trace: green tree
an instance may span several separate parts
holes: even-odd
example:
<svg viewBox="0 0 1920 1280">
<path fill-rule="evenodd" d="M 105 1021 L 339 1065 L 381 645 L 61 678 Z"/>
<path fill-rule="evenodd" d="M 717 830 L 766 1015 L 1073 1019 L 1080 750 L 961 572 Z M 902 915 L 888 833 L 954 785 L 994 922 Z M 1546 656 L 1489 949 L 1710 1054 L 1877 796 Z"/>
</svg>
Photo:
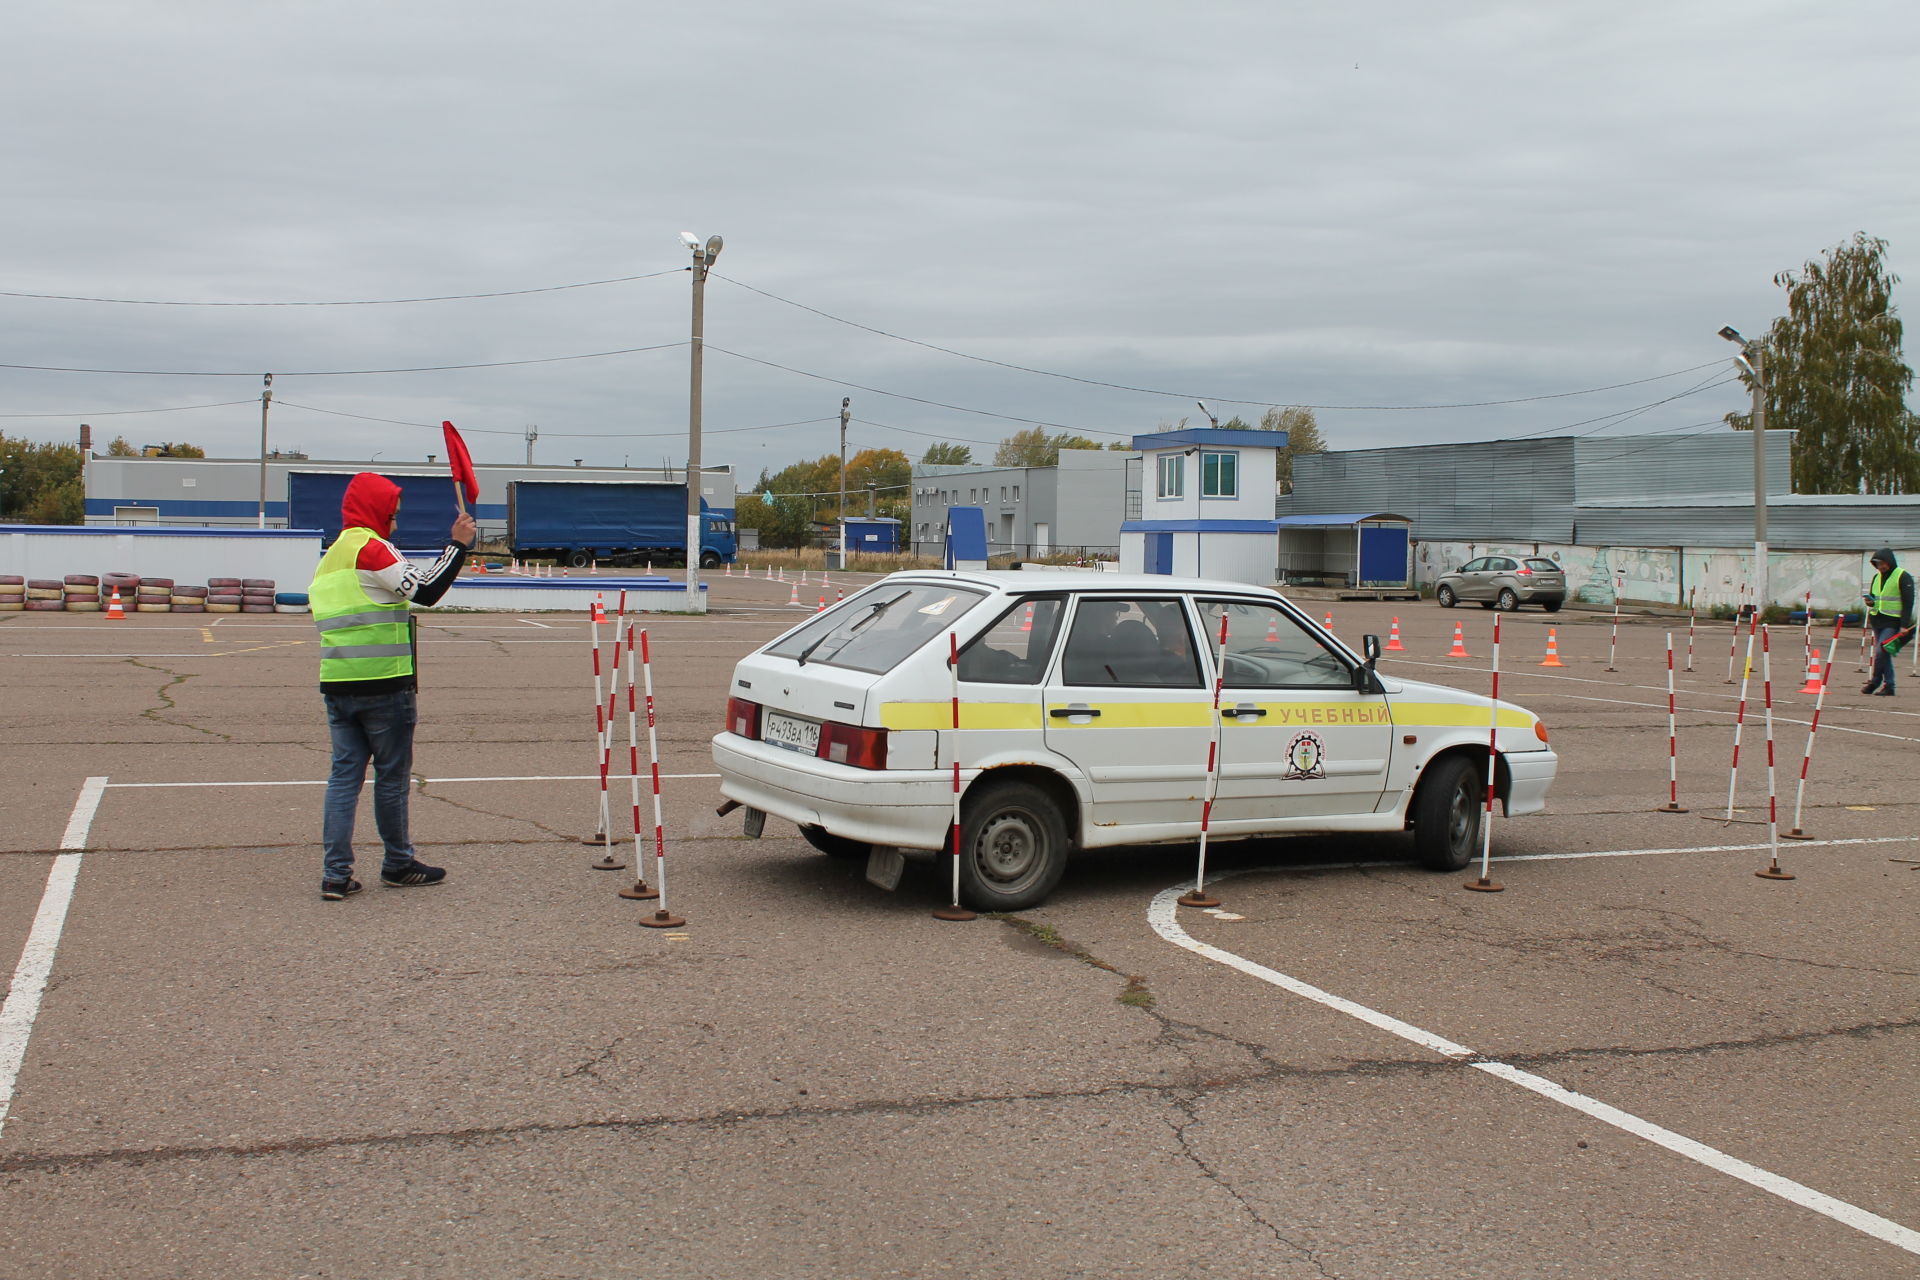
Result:
<svg viewBox="0 0 1920 1280">
<path fill-rule="evenodd" d="M 139 450 L 127 442 L 123 436 L 118 436 L 110 442 L 106 450 L 106 455 L 113 457 L 128 457 L 139 456 Z"/>
<path fill-rule="evenodd" d="M 1044 428 L 1036 426 L 1016 433 L 1000 442 L 993 460 L 994 466 L 1013 467 L 1048 467 L 1057 465 L 1059 452 L 1063 449 L 1101 449 L 1101 445 L 1087 437 L 1064 431 L 1049 435 Z"/>
<path fill-rule="evenodd" d="M 944 442 L 933 445 L 927 449 L 921 460 L 923 464 L 938 465 L 965 465 L 972 462 L 970 446 Z"/>
<path fill-rule="evenodd" d="M 1276 457 L 1276 479 L 1281 495 L 1293 492 L 1293 468 L 1295 457 L 1326 452 L 1325 445 L 1312 410 L 1304 407 L 1293 406 L 1285 408 L 1269 408 L 1262 415 L 1258 430 L 1283 431 L 1289 435 L 1287 444 Z"/>
<path fill-rule="evenodd" d="M 1767 429 L 1795 429 L 1791 484 L 1795 493 L 1920 493 L 1920 422 L 1904 403 L 1914 375 L 1901 356 L 1903 329 L 1890 295 L 1899 278 L 1885 268 L 1886 241 L 1859 232 L 1798 272 L 1781 271 L 1773 281 L 1787 292 L 1787 314 L 1773 322 L 1763 342 Z M 1751 414 L 1735 413 L 1725 419 L 1736 429 L 1751 430 Z M 1742 370 L 1741 378 L 1752 392 L 1752 372 Z"/>
<path fill-rule="evenodd" d="M 82 461 L 78 447 L 71 445 L 32 442 L 0 436 L 0 519 L 43 524 L 81 524 L 84 520 Z"/>
</svg>

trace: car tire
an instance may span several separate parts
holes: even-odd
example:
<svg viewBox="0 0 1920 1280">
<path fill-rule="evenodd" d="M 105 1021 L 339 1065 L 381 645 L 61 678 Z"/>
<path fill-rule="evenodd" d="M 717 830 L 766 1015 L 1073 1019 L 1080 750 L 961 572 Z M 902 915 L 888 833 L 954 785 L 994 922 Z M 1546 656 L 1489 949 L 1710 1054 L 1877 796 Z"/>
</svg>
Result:
<svg viewBox="0 0 1920 1280">
<path fill-rule="evenodd" d="M 576 549 L 566 554 L 565 563 L 572 568 L 588 568 L 593 558 L 587 550 L 581 549 Z"/>
<path fill-rule="evenodd" d="M 1517 594 L 1511 589 L 1502 589 L 1497 596 L 1495 603 L 1495 608 L 1500 611 L 1516 611 L 1519 605 Z"/>
<path fill-rule="evenodd" d="M 1458 754 L 1449 756 L 1431 768 L 1421 782 L 1413 803 L 1415 856 L 1420 865 L 1437 873 L 1463 870 L 1477 853 L 1485 800 L 1485 785 L 1475 761 Z"/>
<path fill-rule="evenodd" d="M 1452 588 L 1443 584 L 1436 589 L 1436 601 L 1440 607 L 1450 609 L 1456 605 L 1457 597 Z"/>
<path fill-rule="evenodd" d="M 1047 898 L 1064 874 L 1068 848 L 1066 825 L 1051 794 L 1028 782 L 1008 781 L 982 785 L 964 801 L 962 813 L 960 881 L 962 903 L 976 911 L 1011 912 L 1035 906 Z"/>
<path fill-rule="evenodd" d="M 705 569 L 718 568 L 723 560 L 717 552 L 705 551 L 701 553 L 700 562 L 701 567 Z"/>
<path fill-rule="evenodd" d="M 798 827 L 802 836 L 812 847 L 830 857 L 838 859 L 865 859 L 872 852 L 872 844 L 835 835 L 818 826 L 804 825 Z"/>
<path fill-rule="evenodd" d="M 1559 612 L 1562 607 L 1563 602 L 1559 600 L 1542 601 L 1543 610 L 1549 613 Z"/>
</svg>

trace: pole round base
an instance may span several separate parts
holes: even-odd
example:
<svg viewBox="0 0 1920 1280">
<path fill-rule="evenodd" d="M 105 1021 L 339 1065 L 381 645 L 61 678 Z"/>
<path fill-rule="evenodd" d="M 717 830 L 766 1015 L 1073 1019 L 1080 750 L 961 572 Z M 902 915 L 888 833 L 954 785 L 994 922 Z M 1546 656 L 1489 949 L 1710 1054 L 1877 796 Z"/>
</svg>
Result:
<svg viewBox="0 0 1920 1280">
<path fill-rule="evenodd" d="M 1796 878 L 1793 874 L 1782 871 L 1774 867 L 1769 867 L 1755 872 L 1756 877 L 1774 880 L 1792 880 Z"/>
<path fill-rule="evenodd" d="M 627 863 L 618 856 L 610 847 L 602 858 L 589 865 L 591 869 L 604 871 L 621 870 L 626 868 Z"/>
<path fill-rule="evenodd" d="M 1788 831 L 1779 833 L 1782 839 L 1809 840 L 1816 838 L 1814 836 L 1797 827 Z"/>
<path fill-rule="evenodd" d="M 653 915 L 643 918 L 638 922 L 641 927 L 654 928 L 676 928 L 684 926 L 686 922 L 684 918 L 671 914 L 664 910 L 658 910 Z"/>
<path fill-rule="evenodd" d="M 597 833 L 588 837 L 582 837 L 578 843 L 596 847 L 604 847 L 613 845 L 613 841 L 607 833 Z"/>
<path fill-rule="evenodd" d="M 631 886 L 617 891 L 620 897 L 631 900 L 653 900 L 659 897 L 658 891 L 649 887 L 641 877 Z"/>
<path fill-rule="evenodd" d="M 1463 887 L 1468 890 L 1479 892 L 1495 893 L 1504 891 L 1505 886 L 1489 879 L 1482 878 L 1474 881 L 1464 882 Z"/>
<path fill-rule="evenodd" d="M 1221 905 L 1220 900 L 1202 890 L 1196 889 L 1181 896 L 1176 900 L 1178 905 L 1199 908 L 1213 908 Z"/>
<path fill-rule="evenodd" d="M 1658 807 L 1654 812 L 1669 813 L 1686 813 L 1690 811 L 1686 807 L 1678 806 L 1676 803 L 1670 802 L 1669 803 Z"/>
<path fill-rule="evenodd" d="M 964 922 L 977 919 L 977 913 L 955 904 L 934 909 L 931 913 L 932 918 L 944 921 Z"/>
</svg>

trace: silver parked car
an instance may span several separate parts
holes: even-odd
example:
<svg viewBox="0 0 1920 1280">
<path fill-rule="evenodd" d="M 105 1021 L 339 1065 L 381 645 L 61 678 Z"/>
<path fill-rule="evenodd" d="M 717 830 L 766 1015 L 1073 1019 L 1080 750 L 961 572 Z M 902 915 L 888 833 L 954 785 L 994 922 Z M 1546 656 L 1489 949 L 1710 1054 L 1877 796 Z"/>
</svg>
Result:
<svg viewBox="0 0 1920 1280">
<path fill-rule="evenodd" d="M 1559 564 L 1547 558 L 1492 555 L 1478 558 L 1441 577 L 1436 585 L 1435 598 L 1442 607 L 1451 608 L 1458 602 L 1471 601 L 1502 611 L 1511 611 L 1525 604 L 1538 604 L 1548 612 L 1559 611 L 1566 597 L 1566 575 Z"/>
</svg>

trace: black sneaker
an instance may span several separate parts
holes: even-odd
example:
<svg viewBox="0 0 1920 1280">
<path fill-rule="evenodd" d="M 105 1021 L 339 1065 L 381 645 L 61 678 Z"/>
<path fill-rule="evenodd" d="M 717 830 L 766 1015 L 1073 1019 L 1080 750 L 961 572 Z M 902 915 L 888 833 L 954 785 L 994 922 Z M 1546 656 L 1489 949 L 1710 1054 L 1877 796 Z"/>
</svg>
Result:
<svg viewBox="0 0 1920 1280">
<path fill-rule="evenodd" d="M 321 895 L 324 900 L 332 901 L 341 900 L 362 890 L 364 886 L 357 880 L 350 879 L 343 881 L 323 881 L 321 888 Z"/>
<path fill-rule="evenodd" d="M 396 873 L 383 870 L 381 880 L 384 885 L 394 887 L 407 887 L 439 884 L 445 880 L 447 874 L 444 868 L 430 866 L 415 859 L 405 870 Z"/>
<path fill-rule="evenodd" d="M 1875 691 L 1874 696 L 1885 696 L 1890 697 L 1895 696 L 1895 690 L 1892 688 L 1882 688 Z"/>
</svg>

